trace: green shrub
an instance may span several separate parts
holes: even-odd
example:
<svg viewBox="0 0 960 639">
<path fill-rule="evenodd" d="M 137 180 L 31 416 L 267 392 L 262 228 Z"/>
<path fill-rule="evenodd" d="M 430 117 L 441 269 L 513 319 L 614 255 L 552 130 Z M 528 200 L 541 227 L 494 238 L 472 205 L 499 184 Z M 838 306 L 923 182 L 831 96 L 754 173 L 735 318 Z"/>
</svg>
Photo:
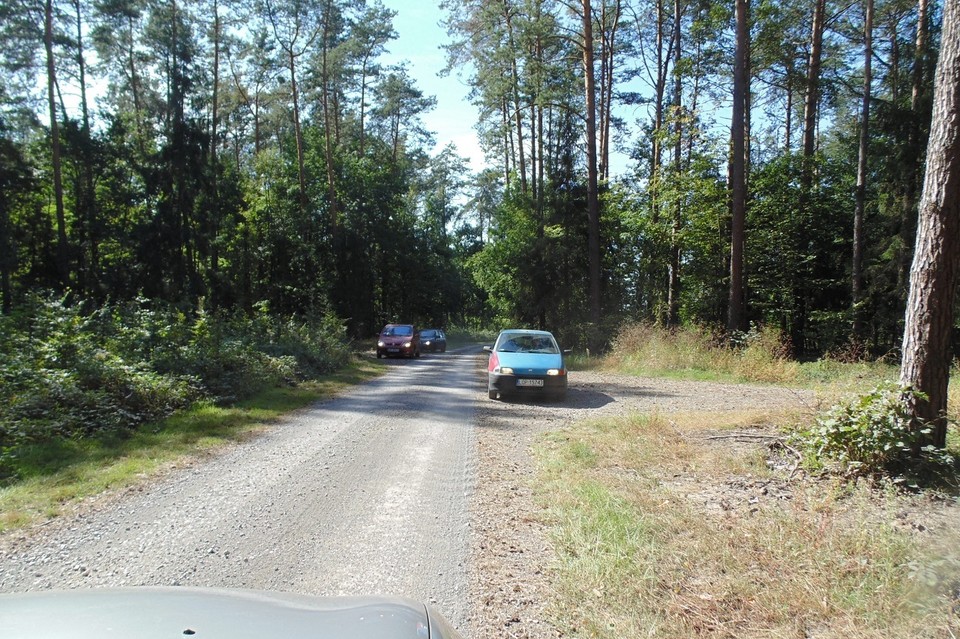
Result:
<svg viewBox="0 0 960 639">
<path fill-rule="evenodd" d="M 911 479 L 926 475 L 948 476 L 955 472 L 955 459 L 951 453 L 928 445 L 919 447 L 920 455 L 914 455 L 914 449 L 924 442 L 931 431 L 927 428 L 912 428 L 906 398 L 911 395 L 918 396 L 917 392 L 888 382 L 846 403 L 837 405 L 816 419 L 814 427 L 797 435 L 796 440 L 805 453 L 807 467 L 822 468 L 832 465 L 839 472 L 852 476 L 886 475 L 901 479 Z"/>
<path fill-rule="evenodd" d="M 0 477 L 11 474 L 10 463 L 19 447 L 59 439 L 81 438 L 104 432 L 127 431 L 141 423 L 159 418 L 191 403 L 199 395 L 196 386 L 189 378 L 165 376 L 152 369 L 147 362 L 131 361 L 111 350 L 99 330 L 104 320 L 97 315 L 85 316 L 79 308 L 67 306 L 60 301 L 38 298 L 19 314 L 0 319 Z"/>
<path fill-rule="evenodd" d="M 277 356 L 294 358 L 301 375 L 309 377 L 330 372 L 342 366 L 349 358 L 351 353 L 344 324 L 337 317 L 326 315 L 321 317 L 304 319 L 292 318 L 280 324 L 274 338 L 261 344 L 262 351 Z"/>
<path fill-rule="evenodd" d="M 145 422 L 156 420 L 201 398 L 223 402 L 244 398 L 268 387 L 289 384 L 335 370 L 349 359 L 350 351 L 342 322 L 332 316 L 304 319 L 271 317 L 263 307 L 248 315 L 217 316 L 202 309 L 189 313 L 173 307 L 138 299 L 85 312 L 80 306 L 37 295 L 14 315 L 0 317 L 0 478 L 15 475 L 17 451 L 23 446 L 53 441 L 128 432 Z"/>
</svg>

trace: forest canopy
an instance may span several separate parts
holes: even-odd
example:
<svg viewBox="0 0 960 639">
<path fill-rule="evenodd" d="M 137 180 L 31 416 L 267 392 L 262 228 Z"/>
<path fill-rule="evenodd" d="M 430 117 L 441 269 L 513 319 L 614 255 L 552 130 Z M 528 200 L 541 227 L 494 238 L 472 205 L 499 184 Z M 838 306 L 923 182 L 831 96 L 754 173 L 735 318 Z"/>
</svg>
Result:
<svg viewBox="0 0 960 639">
<path fill-rule="evenodd" d="M 936 0 L 738 0 L 583 0 L 575 4 L 550 0 L 441 0 L 449 67 L 468 77 L 487 163 L 475 174 L 452 145 L 434 153 L 428 115 L 436 99 L 418 89 L 407 67 L 382 61 L 394 37 L 394 12 L 375 1 L 348 0 L 9 0 L 0 6 L 3 57 L 0 82 L 0 271 L 3 314 L 30 307 L 38 290 L 93 308 L 145 299 L 191 314 L 339 317 L 351 337 L 369 337 L 387 320 L 447 325 L 524 324 L 601 342 L 625 321 L 710 325 L 745 332 L 751 324 L 778 327 L 798 354 L 816 355 L 846 349 L 878 355 L 899 349 L 921 187 L 943 8 Z M 629 169 L 614 174 L 611 157 L 628 153 Z"/>
</svg>

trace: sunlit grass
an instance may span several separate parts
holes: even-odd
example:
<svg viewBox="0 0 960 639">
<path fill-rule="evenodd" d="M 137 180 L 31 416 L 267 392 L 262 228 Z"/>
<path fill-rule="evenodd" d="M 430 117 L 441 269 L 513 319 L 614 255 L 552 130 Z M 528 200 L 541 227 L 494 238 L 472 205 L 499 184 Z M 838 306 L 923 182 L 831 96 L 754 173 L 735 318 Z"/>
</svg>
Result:
<svg viewBox="0 0 960 639">
<path fill-rule="evenodd" d="M 381 374 L 387 369 L 375 360 L 358 359 L 338 372 L 294 386 L 269 389 L 233 406 L 201 404 L 156 423 L 147 424 L 127 436 L 104 436 L 93 439 L 58 441 L 43 445 L 25 448 L 18 458 L 19 481 L 0 489 L 0 532 L 23 527 L 60 514 L 79 501 L 110 491 L 120 490 L 138 484 L 148 477 L 178 465 L 195 456 L 208 453 L 232 442 L 242 441 L 278 420 L 285 414 L 336 394 L 345 388 Z"/>
<path fill-rule="evenodd" d="M 693 380 L 785 384 L 826 390 L 831 393 L 863 392 L 885 381 L 897 380 L 898 368 L 888 360 L 846 362 L 827 357 L 811 362 L 801 362 L 791 359 L 780 334 L 773 330 L 757 330 L 744 339 L 739 347 L 732 347 L 717 336 L 702 328 L 696 327 L 668 330 L 647 324 L 636 324 L 623 327 L 614 343 L 611 352 L 601 358 L 594 358 L 594 366 L 632 374 Z"/>
<path fill-rule="evenodd" d="M 783 498 L 738 492 L 730 486 L 777 486 L 776 478 L 753 447 L 737 448 L 706 445 L 703 431 L 741 430 L 750 423 L 790 422 L 794 415 L 754 414 L 697 414 L 625 418 L 580 425 L 548 436 L 538 448 L 541 500 L 557 556 L 554 572 L 556 623 L 571 637 L 851 637 L 855 638 L 946 637 L 960 629 L 957 618 L 950 613 L 951 586 L 960 578 L 960 551 L 955 534 L 918 538 L 893 523 L 905 497 L 841 483 L 793 482 Z"/>
<path fill-rule="evenodd" d="M 721 344 L 716 336 L 701 328 L 693 327 L 670 331 L 647 324 L 635 324 L 623 327 L 614 343 L 612 351 L 605 357 L 605 366 L 634 374 L 711 381 L 742 381 L 784 383 L 796 382 L 800 376 L 800 365 L 787 357 L 779 335 L 771 331 L 761 331 L 750 337 L 741 348 L 732 348 Z"/>
</svg>

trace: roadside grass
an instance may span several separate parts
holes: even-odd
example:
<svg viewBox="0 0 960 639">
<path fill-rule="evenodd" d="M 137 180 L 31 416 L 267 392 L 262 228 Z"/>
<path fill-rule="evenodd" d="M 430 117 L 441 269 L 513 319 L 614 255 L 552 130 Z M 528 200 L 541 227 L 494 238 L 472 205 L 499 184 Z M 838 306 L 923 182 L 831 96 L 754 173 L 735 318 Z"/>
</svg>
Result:
<svg viewBox="0 0 960 639">
<path fill-rule="evenodd" d="M 157 422 L 144 425 L 129 434 L 109 434 L 89 439 L 64 440 L 26 448 L 17 460 L 21 479 L 0 489 L 0 533 L 25 527 L 61 515 L 81 502 L 109 491 L 121 491 L 141 483 L 144 479 L 188 462 L 192 458 L 208 454 L 227 444 L 244 440 L 290 412 L 335 395 L 345 388 L 382 374 L 387 368 L 370 358 L 356 358 L 338 372 L 292 386 L 268 389 L 246 400 L 227 406 L 202 403 Z"/>
<path fill-rule="evenodd" d="M 556 623 L 566 636 L 631 638 L 722 637 L 912 638 L 960 635 L 960 618 L 951 612 L 960 582 L 960 538 L 955 523 L 920 534 L 896 523 L 900 514 L 923 506 L 925 498 L 830 480 L 787 479 L 788 471 L 768 468 L 764 443 L 742 444 L 724 433 L 779 434 L 765 425 L 794 423 L 796 414 L 744 412 L 635 416 L 581 424 L 545 436 L 536 447 L 540 478 L 538 494 L 555 549 Z"/>
<path fill-rule="evenodd" d="M 829 358 L 811 362 L 800 362 L 789 358 L 789 350 L 777 331 L 764 329 L 756 331 L 745 337 L 737 348 L 720 343 L 716 335 L 699 326 L 670 331 L 647 325 L 632 325 L 622 330 L 605 362 L 606 367 L 615 368 L 636 374 L 708 381 L 725 381 L 788 384 L 806 386 L 828 384 L 856 379 L 862 382 L 879 381 L 896 374 L 894 367 L 882 361 L 848 363 Z"/>
<path fill-rule="evenodd" d="M 740 347 L 734 348 L 719 343 L 717 337 L 703 327 L 687 327 L 671 331 L 653 325 L 640 323 L 623 326 L 610 352 L 600 357 L 576 353 L 569 359 L 572 370 L 603 370 L 631 375 L 702 381 L 783 385 L 814 390 L 822 407 L 828 407 L 850 397 L 862 395 L 886 383 L 896 383 L 899 378 L 899 363 L 887 357 L 871 360 L 840 353 L 813 361 L 802 362 L 790 359 L 781 335 L 776 330 L 758 329 L 745 336 Z M 953 423 L 960 423 L 960 384 L 954 383 L 948 387 L 948 416 Z M 960 437 L 955 428 L 951 428 L 951 436 Z M 955 366 L 951 371 L 951 378 L 956 371 Z"/>
<path fill-rule="evenodd" d="M 703 327 L 687 327 L 671 331 L 647 324 L 634 324 L 623 327 L 615 340 L 609 353 L 601 357 L 576 356 L 574 360 L 584 368 L 596 368 L 628 374 L 689 380 L 787 385 L 814 389 L 831 399 L 845 395 L 863 393 L 885 382 L 895 382 L 900 374 L 897 363 L 889 358 L 865 359 L 841 352 L 812 361 L 797 361 L 790 357 L 788 348 L 778 330 L 758 329 L 743 337 L 737 347 L 731 347 Z"/>
</svg>

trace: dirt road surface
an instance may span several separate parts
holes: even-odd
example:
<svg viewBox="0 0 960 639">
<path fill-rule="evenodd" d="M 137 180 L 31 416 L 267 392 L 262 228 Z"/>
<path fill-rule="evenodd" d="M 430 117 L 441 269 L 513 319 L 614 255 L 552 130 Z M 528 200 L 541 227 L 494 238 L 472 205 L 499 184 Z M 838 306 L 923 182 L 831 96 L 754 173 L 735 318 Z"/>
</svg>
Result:
<svg viewBox="0 0 960 639">
<path fill-rule="evenodd" d="M 198 461 L 103 507 L 53 522 L 19 539 L 5 539 L 0 546 L 0 591 L 148 585 L 174 585 L 264 589 L 322 595 L 396 594 L 432 602 L 455 626 L 464 627 L 467 615 L 467 560 L 469 553 L 469 502 L 474 481 L 473 449 L 475 402 L 480 383 L 473 365 L 474 355 L 447 354 L 395 362 L 387 375 L 355 388 L 340 397 L 299 412 L 263 435 L 206 460 Z"/>
<path fill-rule="evenodd" d="M 814 410 L 816 400 L 812 392 L 773 387 L 645 378 L 594 371 L 571 372 L 568 396 L 562 404 L 530 400 L 488 401 L 484 392 L 477 399 L 476 466 L 476 487 L 473 502 L 472 554 L 470 564 L 471 636 L 475 639 L 554 639 L 565 636 L 564 629 L 551 625 L 549 610 L 552 595 L 551 571 L 555 556 L 540 515 L 543 506 L 535 501 L 536 472 L 531 451 L 543 433 L 562 429 L 582 420 L 599 419 L 634 413 L 667 415 L 674 412 L 764 409 L 779 406 Z"/>
<path fill-rule="evenodd" d="M 539 434 L 585 419 L 634 411 L 719 410 L 803 403 L 811 397 L 782 389 L 644 379 L 596 372 L 574 372 L 566 402 L 490 401 L 486 395 L 484 356 L 476 347 L 407 361 L 391 361 L 389 374 L 293 415 L 259 437 L 173 471 L 159 479 L 27 532 L 0 539 L 0 592 L 86 587 L 173 585 L 263 589 L 322 595 L 397 594 L 432 603 L 467 637 L 562 637 L 548 621 L 550 547 L 537 519 L 531 491 L 535 477 L 530 450 Z"/>
</svg>

